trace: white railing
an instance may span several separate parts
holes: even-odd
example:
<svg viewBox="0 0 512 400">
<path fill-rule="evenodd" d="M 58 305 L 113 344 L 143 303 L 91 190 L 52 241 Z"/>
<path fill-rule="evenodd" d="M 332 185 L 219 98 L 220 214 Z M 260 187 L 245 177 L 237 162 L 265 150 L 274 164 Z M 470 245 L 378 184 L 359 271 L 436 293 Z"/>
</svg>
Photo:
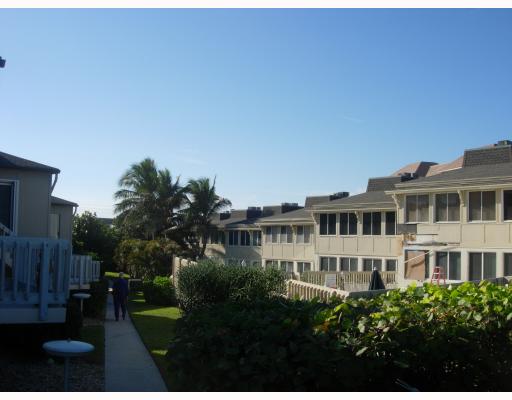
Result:
<svg viewBox="0 0 512 400">
<path fill-rule="evenodd" d="M 371 271 L 338 272 L 334 271 L 333 272 L 321 271 L 311 271 L 302 273 L 298 276 L 298 280 L 321 286 L 325 285 L 325 275 L 336 275 L 336 284 L 338 289 L 343 290 L 351 290 L 355 288 L 363 288 L 369 285 L 372 273 Z M 386 287 L 396 287 L 397 281 L 397 273 L 389 271 L 379 271 L 380 274 Z"/>
<path fill-rule="evenodd" d="M 71 252 L 71 244 L 65 240 L 38 238 L 31 238 L 8 236 L 0 236 L 0 323 L 6 323 L 7 308 L 11 311 L 15 308 L 19 310 L 25 308 L 38 309 L 37 320 L 27 322 L 39 322 L 48 320 L 48 306 L 61 306 L 65 307 L 68 295 L 69 287 Z M 1 309 L 6 309 L 3 314 Z"/>
<path fill-rule="evenodd" d="M 349 292 L 337 289 L 334 289 L 323 286 L 313 284 L 302 281 L 292 280 L 286 280 L 287 293 L 287 297 L 292 299 L 297 298 L 304 300 L 312 300 L 316 298 L 324 302 L 328 302 L 334 298 L 343 298 L 348 296 Z"/>
<path fill-rule="evenodd" d="M 73 288 L 80 289 L 87 288 L 90 283 L 93 282 L 98 281 L 100 277 L 100 262 L 92 260 L 92 256 L 84 255 L 77 255 L 73 254 L 71 262 L 70 284 Z"/>
</svg>

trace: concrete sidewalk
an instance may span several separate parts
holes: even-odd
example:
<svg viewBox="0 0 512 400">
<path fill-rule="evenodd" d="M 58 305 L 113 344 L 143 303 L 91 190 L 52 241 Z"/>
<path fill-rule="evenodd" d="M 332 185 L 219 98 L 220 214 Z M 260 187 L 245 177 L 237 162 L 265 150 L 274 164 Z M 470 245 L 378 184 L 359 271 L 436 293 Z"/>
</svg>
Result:
<svg viewBox="0 0 512 400">
<path fill-rule="evenodd" d="M 105 327 L 105 391 L 110 392 L 156 392 L 167 391 L 165 384 L 154 362 L 140 338 L 132 323 L 128 314 L 123 322 L 121 316 L 119 322 L 115 321 L 112 295 L 108 294 L 108 300 Z"/>
</svg>

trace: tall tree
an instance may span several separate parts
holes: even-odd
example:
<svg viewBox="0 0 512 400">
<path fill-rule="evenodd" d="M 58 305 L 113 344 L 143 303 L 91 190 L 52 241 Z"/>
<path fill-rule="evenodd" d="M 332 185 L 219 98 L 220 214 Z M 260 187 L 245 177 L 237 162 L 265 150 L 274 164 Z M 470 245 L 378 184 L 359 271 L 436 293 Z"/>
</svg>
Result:
<svg viewBox="0 0 512 400">
<path fill-rule="evenodd" d="M 180 185 L 178 176 L 174 182 L 169 169 L 158 170 L 153 159 L 147 158 L 139 163 L 132 164 L 119 181 L 120 190 L 115 193 L 114 198 L 119 201 L 115 205 L 115 210 L 119 224 L 128 232 L 141 232 L 143 237 L 147 239 L 152 239 L 163 236 L 173 226 L 177 224 L 177 212 L 187 202 L 186 189 Z"/>
<path fill-rule="evenodd" d="M 196 180 L 190 180 L 187 186 L 188 192 L 190 194 L 189 205 L 187 211 L 188 219 L 194 228 L 196 233 L 201 240 L 202 244 L 198 256 L 203 259 L 205 253 L 207 241 L 213 228 L 212 221 L 215 214 L 219 213 L 226 208 L 231 206 L 231 202 L 227 199 L 223 198 L 216 194 L 216 178 L 211 185 L 209 178 L 200 178 Z"/>
</svg>

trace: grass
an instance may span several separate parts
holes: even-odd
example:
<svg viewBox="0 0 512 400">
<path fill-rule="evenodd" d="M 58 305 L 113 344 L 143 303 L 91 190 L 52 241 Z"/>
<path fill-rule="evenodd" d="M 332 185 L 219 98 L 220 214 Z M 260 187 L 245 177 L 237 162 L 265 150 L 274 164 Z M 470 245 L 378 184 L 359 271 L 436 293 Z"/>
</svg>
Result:
<svg viewBox="0 0 512 400">
<path fill-rule="evenodd" d="M 142 293 L 138 292 L 130 296 L 129 305 L 129 310 L 133 323 L 141 338 L 154 360 L 169 390 L 170 388 L 169 379 L 168 364 L 165 357 L 170 340 L 174 334 L 176 322 L 181 314 L 180 310 L 175 307 L 157 306 L 146 304 Z"/>
<path fill-rule="evenodd" d="M 92 353 L 88 354 L 85 358 L 85 360 L 93 364 L 104 365 L 105 355 L 105 333 L 103 325 L 92 325 L 90 326 L 84 326 L 81 331 L 81 340 L 94 345 L 95 349 Z"/>
</svg>

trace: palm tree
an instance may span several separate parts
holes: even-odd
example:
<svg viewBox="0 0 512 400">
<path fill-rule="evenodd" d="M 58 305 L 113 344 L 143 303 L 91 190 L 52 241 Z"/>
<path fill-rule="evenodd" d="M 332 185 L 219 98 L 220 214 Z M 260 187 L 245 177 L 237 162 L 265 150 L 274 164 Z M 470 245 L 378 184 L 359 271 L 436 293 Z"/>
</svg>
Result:
<svg viewBox="0 0 512 400">
<path fill-rule="evenodd" d="M 187 186 L 187 190 L 191 197 L 187 211 L 188 218 L 202 242 L 202 245 L 198 257 L 203 258 L 205 253 L 207 241 L 213 228 L 212 221 L 215 214 L 219 213 L 224 209 L 231 206 L 231 203 L 228 199 L 222 198 L 216 194 L 216 177 L 211 185 L 209 178 L 200 178 L 196 180 L 190 180 Z"/>
<path fill-rule="evenodd" d="M 176 223 L 177 212 L 187 202 L 186 191 L 180 184 L 179 177 L 173 182 L 172 176 L 168 169 L 158 170 L 153 159 L 147 158 L 139 163 L 132 164 L 119 180 L 120 189 L 113 195 L 118 202 L 115 206 L 115 211 L 120 224 L 128 231 L 141 233 L 147 239 L 153 239 L 158 236 L 165 236 L 165 232 Z"/>
</svg>

